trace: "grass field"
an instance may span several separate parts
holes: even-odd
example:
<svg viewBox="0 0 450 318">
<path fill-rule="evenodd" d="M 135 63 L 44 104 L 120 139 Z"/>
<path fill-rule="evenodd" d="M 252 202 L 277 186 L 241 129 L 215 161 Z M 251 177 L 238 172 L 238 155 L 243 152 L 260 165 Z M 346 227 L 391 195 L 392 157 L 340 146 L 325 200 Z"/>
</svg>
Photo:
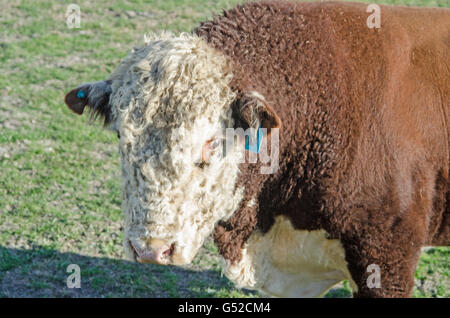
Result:
<svg viewBox="0 0 450 318">
<path fill-rule="evenodd" d="M 63 103 L 64 94 L 82 82 L 104 79 L 136 42 L 141 42 L 145 33 L 159 30 L 188 31 L 200 21 L 238 2 L 233 0 L 80 1 L 72 0 L 81 7 L 81 29 L 70 29 L 66 26 L 65 11 L 70 1 L 26 1 L 0 0 L 0 291 L 1 297 L 259 297 L 257 293 L 236 289 L 225 277 L 221 277 L 219 258 L 214 244 L 209 239 L 192 265 L 181 268 L 136 264 L 123 260 L 120 173 L 116 136 L 87 121 L 86 117 L 75 117 Z M 415 297 L 450 297 L 450 275 L 449 270 L 450 248 L 432 248 L 423 253 L 416 274 Z M 66 269 L 69 264 L 78 264 L 81 269 L 81 289 L 66 288 Z M 415 5 L 450 6 L 448 0 L 390 0 L 381 3 Z M 328 292 L 327 297 L 347 297 L 351 295 L 347 282 Z"/>
</svg>

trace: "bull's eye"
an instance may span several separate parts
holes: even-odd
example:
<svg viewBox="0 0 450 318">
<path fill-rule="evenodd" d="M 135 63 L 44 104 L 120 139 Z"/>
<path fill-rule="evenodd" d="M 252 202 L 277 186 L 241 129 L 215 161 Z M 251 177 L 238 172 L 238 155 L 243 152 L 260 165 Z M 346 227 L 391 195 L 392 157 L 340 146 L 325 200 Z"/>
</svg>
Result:
<svg viewBox="0 0 450 318">
<path fill-rule="evenodd" d="M 202 166 L 210 161 L 211 157 L 221 149 L 222 142 L 222 138 L 215 138 L 211 139 L 206 142 L 205 143 L 202 148 L 201 158 Z"/>
</svg>

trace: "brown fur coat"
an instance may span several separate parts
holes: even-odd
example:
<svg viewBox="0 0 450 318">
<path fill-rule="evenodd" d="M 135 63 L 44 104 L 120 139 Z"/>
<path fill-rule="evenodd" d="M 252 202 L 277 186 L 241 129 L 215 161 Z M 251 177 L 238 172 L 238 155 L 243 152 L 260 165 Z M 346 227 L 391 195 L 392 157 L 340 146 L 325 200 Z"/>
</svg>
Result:
<svg viewBox="0 0 450 318">
<path fill-rule="evenodd" d="M 232 261 L 239 261 L 241 248 L 256 227 L 268 232 L 276 215 L 287 214 L 297 229 L 324 229 L 343 244 L 350 272 L 359 289 L 357 296 L 409 296 L 414 285 L 413 274 L 423 245 L 446 245 L 450 244 L 449 183 L 448 179 L 449 159 L 448 131 L 450 96 L 450 10 L 381 6 L 381 28 L 368 29 L 366 5 L 353 3 L 295 3 L 280 1 L 265 1 L 239 6 L 199 26 L 195 32 L 232 60 L 235 77 L 232 88 L 241 93 L 256 90 L 264 95 L 281 120 L 280 139 L 280 166 L 277 174 L 259 175 L 257 164 L 241 164 L 241 182 L 247 184 L 244 202 L 231 219 L 216 226 L 215 240 L 222 255 Z M 367 266 L 374 263 L 381 267 L 382 289 L 366 287 Z M 246 203 L 255 196 L 258 202 L 250 208 Z"/>
</svg>

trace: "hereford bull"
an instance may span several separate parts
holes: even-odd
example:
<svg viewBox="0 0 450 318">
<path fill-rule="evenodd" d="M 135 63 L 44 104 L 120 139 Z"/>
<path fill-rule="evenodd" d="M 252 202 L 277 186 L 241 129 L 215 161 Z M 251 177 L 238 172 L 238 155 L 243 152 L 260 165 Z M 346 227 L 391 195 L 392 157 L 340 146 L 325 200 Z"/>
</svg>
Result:
<svg viewBox="0 0 450 318">
<path fill-rule="evenodd" d="M 104 116 L 105 125 L 118 132 L 123 182 L 123 208 L 126 218 L 124 246 L 129 257 L 140 262 L 181 265 L 191 261 L 208 235 L 212 233 L 224 262 L 224 274 L 239 285 L 277 296 L 320 296 L 338 282 L 348 279 L 356 297 L 398 297 L 410 295 L 414 284 L 414 271 L 423 245 L 448 245 L 450 240 L 449 219 L 449 148 L 448 133 L 450 94 L 450 9 L 441 9 L 380 6 L 381 25 L 369 28 L 367 5 L 354 3 L 263 2 L 242 4 L 202 24 L 191 34 L 172 35 L 165 33 L 147 39 L 145 44 L 134 49 L 106 81 L 83 84 L 67 94 L 66 104 L 80 115 L 86 106 L 96 115 Z M 264 162 L 248 160 L 250 154 L 260 155 L 248 145 L 267 147 L 266 153 L 277 151 L 277 166 L 269 173 L 261 173 Z M 228 138 L 226 128 L 241 128 L 249 133 Z"/>
</svg>

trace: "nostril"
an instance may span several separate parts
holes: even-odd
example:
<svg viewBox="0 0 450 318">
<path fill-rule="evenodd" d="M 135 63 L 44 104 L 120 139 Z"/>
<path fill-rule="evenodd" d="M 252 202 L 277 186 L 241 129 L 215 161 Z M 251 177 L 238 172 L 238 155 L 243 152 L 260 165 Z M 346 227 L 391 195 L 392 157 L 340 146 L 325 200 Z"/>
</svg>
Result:
<svg viewBox="0 0 450 318">
<path fill-rule="evenodd" d="M 138 256 L 138 252 L 135 246 L 132 241 L 130 241 L 128 242 L 130 249 L 131 247 L 131 251 L 132 250 L 135 261 L 136 261 Z"/>
<path fill-rule="evenodd" d="M 154 239 L 149 242 L 154 244 L 146 244 L 146 246 L 141 247 L 139 243 L 131 240 L 129 241 L 129 245 L 134 255 L 134 260 L 141 263 L 155 263 L 164 265 L 168 264 L 173 253 L 175 248 L 175 243 L 173 243 L 169 246 L 168 244 L 161 240 Z"/>
<path fill-rule="evenodd" d="M 169 248 L 162 253 L 164 255 L 162 256 L 168 257 L 172 255 L 174 251 L 175 247 L 175 243 L 172 243 Z"/>
</svg>

